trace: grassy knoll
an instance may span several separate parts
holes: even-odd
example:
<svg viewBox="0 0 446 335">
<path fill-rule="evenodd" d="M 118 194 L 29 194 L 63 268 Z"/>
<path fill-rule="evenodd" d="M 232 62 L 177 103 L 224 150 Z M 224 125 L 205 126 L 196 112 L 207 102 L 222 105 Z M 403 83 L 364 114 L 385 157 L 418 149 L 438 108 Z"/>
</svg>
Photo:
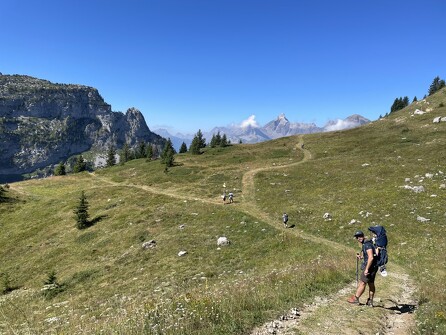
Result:
<svg viewBox="0 0 446 335">
<path fill-rule="evenodd" d="M 439 188 L 445 181 L 446 123 L 432 124 L 434 116 L 446 116 L 446 109 L 439 104 L 446 99 L 444 90 L 422 102 L 390 115 L 387 119 L 353 130 L 285 138 L 254 145 L 236 145 L 226 148 L 207 149 L 203 155 L 176 155 L 176 165 L 167 172 L 159 161 L 134 160 L 123 165 L 88 173 L 13 183 L 6 193 L 7 199 L 0 204 L 0 270 L 4 295 L 0 295 L 0 333 L 115 334 L 248 334 L 253 328 L 293 307 L 299 307 L 319 296 L 335 292 L 354 279 L 354 253 L 357 246 L 352 237 L 354 231 L 375 224 L 385 224 L 389 235 L 390 272 L 393 264 L 403 265 L 419 283 L 418 333 L 439 334 L 445 330 L 445 275 L 444 240 L 446 191 Z M 92 226 L 84 230 L 77 230 L 73 210 L 83 189 L 87 197 Z M 235 204 L 223 205 L 220 197 L 224 183 L 235 195 Z M 57 289 L 41 291 L 52 270 L 56 275 Z M 295 228 L 284 230 L 280 217 L 285 210 Z M 304 156 L 297 143 L 303 140 L 313 159 L 302 162 Z M 219 236 L 227 236 L 232 244 L 218 248 L 216 241 Z M 418 193 L 402 188 L 406 185 L 424 185 L 425 191 Z M 416 107 L 425 110 L 432 107 L 428 114 L 411 116 Z M 156 247 L 143 250 L 142 243 L 155 239 Z M 332 213 L 333 221 L 323 221 L 324 212 Z M 417 215 L 431 220 L 424 223 L 417 221 Z M 254 171 L 252 180 L 243 177 Z M 186 256 L 178 256 L 179 251 L 187 251 Z M 352 218 L 362 222 L 350 225 Z"/>
</svg>

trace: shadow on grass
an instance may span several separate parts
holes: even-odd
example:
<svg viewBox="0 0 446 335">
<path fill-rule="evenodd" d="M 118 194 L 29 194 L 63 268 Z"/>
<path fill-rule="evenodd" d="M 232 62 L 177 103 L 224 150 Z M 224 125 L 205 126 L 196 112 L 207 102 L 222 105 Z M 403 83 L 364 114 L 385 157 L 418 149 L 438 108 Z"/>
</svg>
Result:
<svg viewBox="0 0 446 335">
<path fill-rule="evenodd" d="M 89 225 L 88 225 L 89 227 L 93 226 L 104 219 L 108 217 L 107 215 L 102 215 L 98 216 L 89 221 Z"/>
</svg>

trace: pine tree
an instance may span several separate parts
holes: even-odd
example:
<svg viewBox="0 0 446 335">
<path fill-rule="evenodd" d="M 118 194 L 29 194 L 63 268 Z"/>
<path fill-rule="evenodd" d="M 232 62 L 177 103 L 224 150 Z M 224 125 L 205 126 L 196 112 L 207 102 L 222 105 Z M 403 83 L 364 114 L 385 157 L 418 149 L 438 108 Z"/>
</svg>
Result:
<svg viewBox="0 0 446 335">
<path fill-rule="evenodd" d="M 433 94 L 442 88 L 445 87 L 445 80 L 440 79 L 440 77 L 438 76 L 436 77 L 435 77 L 431 85 L 430 86 L 428 93 L 429 96 Z"/>
<path fill-rule="evenodd" d="M 2 200 L 5 199 L 5 192 L 6 192 L 4 188 L 2 188 L 4 187 L 0 185 L 0 202 L 4 201 Z"/>
<path fill-rule="evenodd" d="M 186 153 L 187 151 L 187 146 L 185 142 L 182 142 L 182 144 L 179 150 L 179 153 Z"/>
<path fill-rule="evenodd" d="M 412 101 L 412 103 L 415 102 L 419 101 L 418 100 L 416 96 L 415 95 Z"/>
<path fill-rule="evenodd" d="M 206 145 L 205 139 L 203 137 L 201 130 L 199 130 L 195 135 L 190 146 L 190 147 L 189 151 L 193 154 L 199 154 L 201 153 L 200 149 L 205 147 Z"/>
<path fill-rule="evenodd" d="M 167 166 L 165 167 L 172 167 L 174 164 L 174 154 L 176 153 L 171 141 L 169 137 L 168 140 L 166 142 L 165 146 L 161 155 L 162 163 L 163 163 Z"/>
<path fill-rule="evenodd" d="M 140 141 L 138 147 L 138 149 L 137 158 L 141 158 L 146 157 L 146 145 L 144 141 Z"/>
<path fill-rule="evenodd" d="M 85 161 L 82 155 L 79 155 L 73 168 L 73 172 L 76 173 L 81 172 L 86 170 L 87 166 Z"/>
<path fill-rule="evenodd" d="M 132 153 L 128 144 L 129 143 L 125 143 L 122 148 L 120 157 L 121 161 L 121 163 L 124 163 L 130 160 L 131 160 Z"/>
<path fill-rule="evenodd" d="M 66 170 L 65 166 L 63 162 L 62 162 L 55 168 L 54 173 L 54 175 L 57 176 L 66 175 Z"/>
<path fill-rule="evenodd" d="M 409 104 L 409 99 L 406 95 L 403 99 L 403 104 L 401 105 L 405 106 L 403 108 L 407 107 Z"/>
<path fill-rule="evenodd" d="M 398 98 L 395 99 L 394 102 L 391 107 L 390 113 L 400 110 L 408 106 L 409 104 L 409 99 L 407 96 L 403 98 L 402 97 Z"/>
<path fill-rule="evenodd" d="M 153 149 L 152 144 L 148 143 L 147 147 L 146 148 L 146 157 L 148 161 L 152 160 L 153 156 Z"/>
<path fill-rule="evenodd" d="M 227 139 L 226 134 L 223 134 L 222 138 L 221 136 L 220 144 L 219 142 L 220 147 L 225 147 L 229 144 L 228 143 Z"/>
<path fill-rule="evenodd" d="M 84 192 L 82 190 L 78 205 L 77 206 L 74 210 L 74 214 L 76 215 L 77 228 L 79 229 L 83 229 L 87 228 L 90 224 L 88 220 L 89 217 L 88 210 L 89 205 Z"/>
<path fill-rule="evenodd" d="M 209 144 L 209 145 L 211 148 L 215 148 L 217 144 L 216 143 L 216 137 L 214 133 L 213 135 Z"/>
<path fill-rule="evenodd" d="M 108 149 L 106 163 L 106 167 L 110 167 L 115 165 L 116 163 L 116 151 L 114 145 L 111 144 Z"/>
</svg>

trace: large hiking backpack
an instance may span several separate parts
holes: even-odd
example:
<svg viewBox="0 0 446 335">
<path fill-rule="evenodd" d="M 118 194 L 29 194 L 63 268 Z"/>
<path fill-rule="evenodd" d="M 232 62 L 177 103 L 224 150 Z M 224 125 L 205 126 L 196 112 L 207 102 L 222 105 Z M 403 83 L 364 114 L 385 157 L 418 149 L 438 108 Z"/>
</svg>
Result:
<svg viewBox="0 0 446 335">
<path fill-rule="evenodd" d="M 386 248 L 387 248 L 388 241 L 385 228 L 383 226 L 377 225 L 375 226 L 369 227 L 368 230 L 372 232 L 376 235 L 376 238 L 374 242 L 375 248 L 379 248 L 379 251 L 377 257 L 377 266 L 380 267 L 384 266 L 388 261 L 388 256 Z"/>
</svg>

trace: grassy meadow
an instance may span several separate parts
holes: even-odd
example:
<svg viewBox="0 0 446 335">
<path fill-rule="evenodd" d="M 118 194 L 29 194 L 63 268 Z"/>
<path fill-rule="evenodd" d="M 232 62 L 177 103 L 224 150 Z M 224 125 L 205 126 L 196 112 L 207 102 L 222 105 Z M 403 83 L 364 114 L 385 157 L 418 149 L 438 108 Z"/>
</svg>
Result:
<svg viewBox="0 0 446 335">
<path fill-rule="evenodd" d="M 333 293 L 355 280 L 355 253 L 358 248 L 352 237 L 354 231 L 378 224 L 386 226 L 390 242 L 388 271 L 392 272 L 392 264 L 403 266 L 418 284 L 417 334 L 440 334 L 446 332 L 445 250 L 446 190 L 439 187 L 446 182 L 446 122 L 433 124 L 433 117 L 446 115 L 446 89 L 435 95 L 363 127 L 345 131 L 288 137 L 253 145 L 238 144 L 225 148 L 206 149 L 202 155 L 178 154 L 175 158 L 176 164 L 166 174 L 160 161 L 133 160 L 122 165 L 87 173 L 12 183 L 0 205 L 0 290 L 0 334 L 249 334 L 252 329 L 294 307 L 302 307 L 316 297 Z M 73 212 L 82 191 L 86 194 L 92 226 L 83 230 L 77 230 Z M 234 195 L 234 204 L 222 204 L 223 183 Z M 57 288 L 42 290 L 52 271 L 56 276 Z M 295 228 L 285 230 L 280 219 L 285 210 Z M 217 247 L 217 238 L 224 235 L 232 242 L 227 246 Z M 423 186 L 426 190 L 417 194 L 403 185 Z M 156 247 L 144 249 L 142 244 L 151 240 L 156 241 Z M 414 109 L 429 110 L 425 115 L 413 115 Z M 301 142 L 311 154 L 310 160 L 300 148 Z M 325 212 L 332 214 L 332 221 L 322 219 Z M 419 222 L 416 217 L 428 218 L 429 222 Z"/>
</svg>

